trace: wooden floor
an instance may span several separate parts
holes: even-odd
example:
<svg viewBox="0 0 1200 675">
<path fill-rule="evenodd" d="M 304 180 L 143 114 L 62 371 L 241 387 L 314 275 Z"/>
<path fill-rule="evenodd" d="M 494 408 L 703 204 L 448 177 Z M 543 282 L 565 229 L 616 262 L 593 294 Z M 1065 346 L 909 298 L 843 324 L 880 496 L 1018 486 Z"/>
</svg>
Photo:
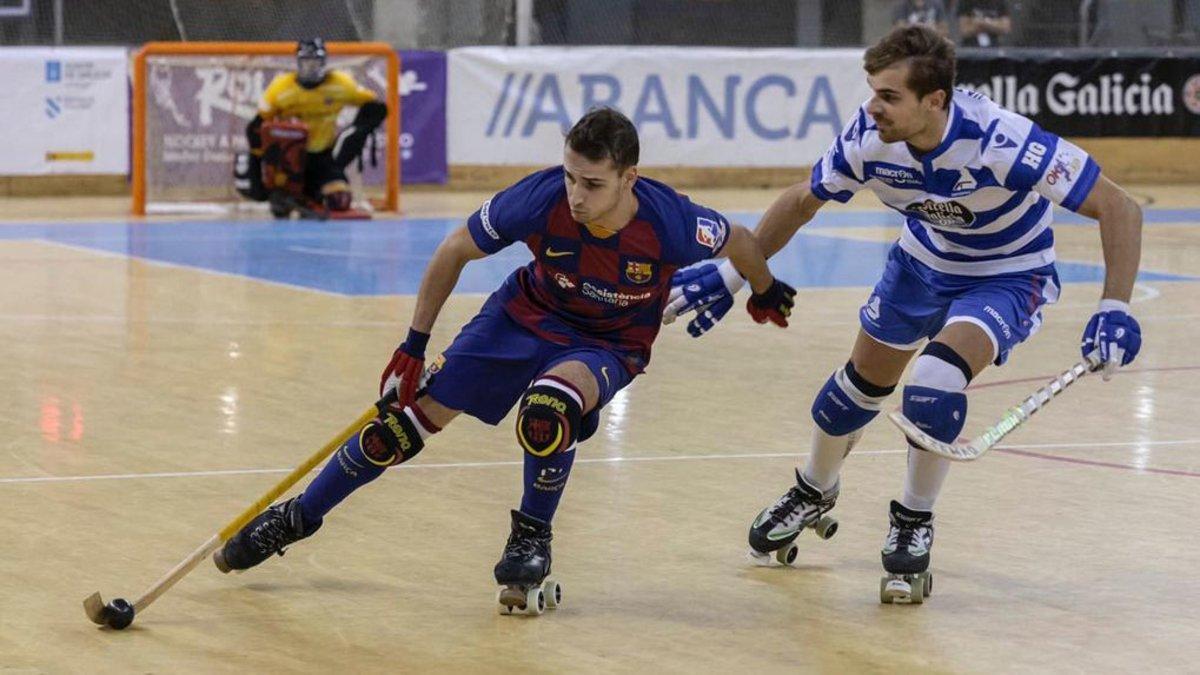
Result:
<svg viewBox="0 0 1200 675">
<path fill-rule="evenodd" d="M 977 464 L 955 465 L 938 506 L 934 594 L 924 606 L 879 605 L 879 549 L 886 531 L 887 502 L 901 490 L 905 460 L 901 438 L 884 420 L 873 424 L 845 467 L 837 537 L 825 543 L 806 532 L 797 568 L 755 568 L 744 558 L 747 524 L 785 489 L 809 442 L 811 396 L 847 355 L 866 284 L 802 288 L 792 330 L 754 326 L 739 309 L 714 333 L 694 341 L 677 325 L 663 329 L 649 373 L 613 401 L 595 438 L 582 446 L 555 525 L 555 570 L 565 589 L 564 606 L 539 618 L 497 616 L 491 571 L 507 535 L 508 510 L 520 500 L 521 461 L 509 420 L 494 429 L 464 417 L 432 442 L 419 459 L 384 476 L 331 513 L 319 535 L 245 575 L 223 576 L 206 562 L 121 634 L 88 623 L 79 603 L 89 593 L 134 597 L 371 403 L 379 374 L 413 310 L 412 296 L 326 292 L 56 241 L 52 235 L 3 236 L 21 225 L 0 225 L 0 348 L 5 365 L 0 393 L 0 672 L 746 672 L 1195 672 L 1200 654 L 1200 410 L 1195 328 L 1200 320 L 1200 207 L 1200 196 L 1189 186 L 1137 191 L 1162 216 L 1146 226 L 1143 269 L 1159 276 L 1139 283 L 1134 310 L 1146 337 L 1140 360 L 1111 381 L 1083 381 Z M 1074 363 L 1080 331 L 1098 299 L 1098 282 L 1069 283 L 1041 333 L 974 384 L 967 432 L 979 429 L 1049 376 Z M 116 215 L 124 203 L 0 201 L 7 218 L 29 224 L 52 209 L 55 233 Z M 479 201 L 478 195 L 406 194 L 409 214 L 463 216 Z M 1076 224 L 1058 230 L 1060 260 L 1098 263 L 1097 229 Z M 478 308 L 482 294 L 453 295 L 432 339 L 434 354 Z M 772 193 L 711 192 L 694 196 L 733 212 L 762 210 Z M 823 236 L 878 243 L 896 236 L 891 226 L 823 230 Z M 781 278 L 801 273 L 776 264 Z M 376 221 L 379 228 L 421 227 Z"/>
</svg>

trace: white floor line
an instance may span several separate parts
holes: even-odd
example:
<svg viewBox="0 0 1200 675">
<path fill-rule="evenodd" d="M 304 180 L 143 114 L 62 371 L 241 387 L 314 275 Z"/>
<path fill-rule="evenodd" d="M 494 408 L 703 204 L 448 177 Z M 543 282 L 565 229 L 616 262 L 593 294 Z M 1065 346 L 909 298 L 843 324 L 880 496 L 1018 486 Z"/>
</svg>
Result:
<svg viewBox="0 0 1200 675">
<path fill-rule="evenodd" d="M 287 473 L 291 468 L 273 469 L 240 469 L 196 471 L 91 475 L 79 476 L 10 477 L 0 479 L 0 484 L 56 483 L 157 478 L 178 478 Z M 578 458 L 575 464 L 607 464 L 705 460 L 795 458 L 807 456 L 808 452 L 779 453 L 713 454 L 707 455 L 673 455 L 636 457 Z M 1015 444 L 998 446 L 996 450 L 1015 449 L 1093 447 L 1156 446 L 1172 446 L 1200 444 L 1200 438 L 1154 441 L 1120 441 L 1030 444 Z M 403 471 L 429 469 L 484 468 L 518 466 L 524 463 L 520 460 L 505 461 L 410 464 L 397 468 Z M 903 454 L 907 449 L 888 450 L 856 450 L 851 456 L 873 456 Z"/>
</svg>

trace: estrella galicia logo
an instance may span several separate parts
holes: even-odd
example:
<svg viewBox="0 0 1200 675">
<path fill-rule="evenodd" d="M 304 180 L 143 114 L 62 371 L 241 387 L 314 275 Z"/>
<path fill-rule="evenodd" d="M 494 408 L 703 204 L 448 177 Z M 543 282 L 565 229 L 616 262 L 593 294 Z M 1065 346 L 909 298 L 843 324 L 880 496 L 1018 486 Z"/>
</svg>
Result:
<svg viewBox="0 0 1200 675">
<path fill-rule="evenodd" d="M 62 78 L 62 65 L 60 61 L 52 60 L 45 62 L 45 79 L 47 83 L 53 83 L 60 82 Z"/>
<path fill-rule="evenodd" d="M 951 228 L 968 228 L 975 222 L 975 214 L 957 201 L 939 202 L 929 199 L 919 202 L 914 202 L 905 207 L 905 211 L 924 221 L 936 226 Z"/>
<path fill-rule="evenodd" d="M 997 133 L 993 138 L 994 147 L 997 149 L 1005 149 L 1017 147 L 1016 141 L 1002 133 Z"/>
<path fill-rule="evenodd" d="M 53 97 L 45 97 L 45 114 L 50 119 L 56 119 L 62 111 L 61 104 Z"/>
</svg>

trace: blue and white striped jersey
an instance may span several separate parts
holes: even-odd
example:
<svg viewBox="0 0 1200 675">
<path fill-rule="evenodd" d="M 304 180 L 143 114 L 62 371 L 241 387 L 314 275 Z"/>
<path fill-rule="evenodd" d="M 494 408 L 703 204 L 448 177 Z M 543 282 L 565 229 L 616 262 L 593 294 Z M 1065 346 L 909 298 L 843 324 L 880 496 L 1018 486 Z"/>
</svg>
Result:
<svg viewBox="0 0 1200 675">
<path fill-rule="evenodd" d="M 1034 269 L 1054 262 L 1051 201 L 1077 211 L 1101 173 L 1098 165 L 1079 147 L 1043 130 L 1026 117 L 1005 110 L 979 93 L 955 89 L 945 135 L 938 147 L 918 158 L 905 142 L 886 143 L 879 139 L 877 128 L 863 105 L 812 171 L 811 188 L 817 198 L 847 202 L 856 191 L 869 186 L 884 203 L 907 217 L 899 241 L 901 248 L 936 271 L 959 275 L 982 276 Z"/>
</svg>

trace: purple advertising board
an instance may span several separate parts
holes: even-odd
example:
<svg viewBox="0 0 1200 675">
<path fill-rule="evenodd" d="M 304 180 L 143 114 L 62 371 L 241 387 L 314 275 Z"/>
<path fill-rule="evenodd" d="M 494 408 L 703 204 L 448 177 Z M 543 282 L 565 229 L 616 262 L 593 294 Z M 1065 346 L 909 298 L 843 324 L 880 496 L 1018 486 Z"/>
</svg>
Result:
<svg viewBox="0 0 1200 675">
<path fill-rule="evenodd" d="M 399 87 L 401 98 L 401 184 L 426 183 L 444 184 L 448 179 L 446 137 L 447 58 L 444 51 L 400 50 L 401 76 Z"/>
<path fill-rule="evenodd" d="M 234 153 L 246 151 L 245 125 L 255 115 L 261 94 L 274 75 L 294 68 L 293 57 L 268 57 L 221 59 L 199 56 L 166 56 L 148 62 L 146 108 L 147 193 L 149 201 L 189 199 L 235 199 L 231 177 Z M 445 183 L 447 179 L 446 120 L 447 62 L 445 53 L 432 51 L 400 51 L 401 136 L 400 143 L 402 183 Z M 387 88 L 386 63 L 380 59 L 331 57 L 329 66 L 349 71 L 359 83 L 377 92 L 382 97 Z M 380 189 L 387 178 L 383 160 L 376 155 L 361 165 L 361 185 Z M 339 116 L 338 127 L 349 124 L 357 111 L 350 106 Z"/>
</svg>

